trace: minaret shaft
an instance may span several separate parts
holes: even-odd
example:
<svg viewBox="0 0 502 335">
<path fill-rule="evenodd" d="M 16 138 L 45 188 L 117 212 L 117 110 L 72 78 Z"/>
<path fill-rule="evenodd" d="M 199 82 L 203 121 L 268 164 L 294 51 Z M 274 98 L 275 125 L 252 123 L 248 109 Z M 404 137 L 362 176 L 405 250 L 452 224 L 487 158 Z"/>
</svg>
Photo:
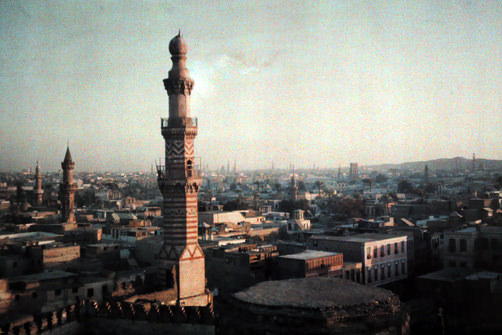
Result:
<svg viewBox="0 0 502 335">
<path fill-rule="evenodd" d="M 77 187 L 74 181 L 73 176 L 73 171 L 75 164 L 72 160 L 69 148 L 68 146 L 64 160 L 61 164 L 63 171 L 63 179 L 60 185 L 61 216 L 62 222 L 71 223 L 76 223 L 75 217 L 74 198 Z"/>
<path fill-rule="evenodd" d="M 201 182 L 195 161 L 194 150 L 194 141 L 197 134 L 197 120 L 191 117 L 190 97 L 193 86 L 193 82 L 186 67 L 186 44 L 178 34 L 170 43 L 169 49 L 172 55 L 173 66 L 164 82 L 169 98 L 169 119 L 161 119 L 161 131 L 165 141 L 165 166 L 158 166 L 158 182 L 163 198 L 163 214 L 164 244 L 159 255 L 159 269 L 160 281 L 164 287 L 177 289 L 177 303 L 181 305 L 207 305 L 209 297 L 206 293 L 205 283 L 204 255 L 198 244 L 198 205 L 197 196 Z"/>
</svg>

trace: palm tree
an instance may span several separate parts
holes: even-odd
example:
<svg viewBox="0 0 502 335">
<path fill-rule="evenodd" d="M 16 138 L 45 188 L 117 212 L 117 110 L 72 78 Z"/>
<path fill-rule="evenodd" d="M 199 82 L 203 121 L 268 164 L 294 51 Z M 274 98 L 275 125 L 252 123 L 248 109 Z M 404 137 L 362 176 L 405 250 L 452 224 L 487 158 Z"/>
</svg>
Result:
<svg viewBox="0 0 502 335">
<path fill-rule="evenodd" d="M 321 187 L 325 185 L 324 184 L 322 181 L 318 180 L 315 183 L 316 187 L 317 186 L 319 193 L 318 191 L 320 197 L 321 194 Z"/>
</svg>

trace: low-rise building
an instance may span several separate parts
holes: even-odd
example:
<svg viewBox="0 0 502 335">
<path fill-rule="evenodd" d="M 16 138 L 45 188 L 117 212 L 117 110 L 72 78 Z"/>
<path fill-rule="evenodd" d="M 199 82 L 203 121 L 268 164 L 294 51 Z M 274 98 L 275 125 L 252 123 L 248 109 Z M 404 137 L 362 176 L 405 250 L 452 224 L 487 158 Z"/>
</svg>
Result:
<svg viewBox="0 0 502 335">
<path fill-rule="evenodd" d="M 343 254 L 339 253 L 314 250 L 306 250 L 300 253 L 281 256 L 278 257 L 278 265 L 279 277 L 282 279 L 311 277 L 323 276 L 332 277 L 337 277 L 342 275 L 343 261 Z"/>
</svg>

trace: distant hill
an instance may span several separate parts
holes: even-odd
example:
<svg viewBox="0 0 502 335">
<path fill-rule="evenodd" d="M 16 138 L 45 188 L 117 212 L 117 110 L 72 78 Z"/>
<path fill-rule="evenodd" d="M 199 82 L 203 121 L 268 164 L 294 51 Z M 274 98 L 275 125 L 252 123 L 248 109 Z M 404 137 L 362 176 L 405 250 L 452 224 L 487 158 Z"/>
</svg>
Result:
<svg viewBox="0 0 502 335">
<path fill-rule="evenodd" d="M 468 159 L 463 157 L 456 157 L 452 158 L 443 158 L 434 160 L 414 162 L 408 162 L 397 164 L 388 164 L 374 165 L 369 167 L 379 170 L 398 169 L 423 170 L 426 164 L 431 170 L 441 169 L 446 170 L 453 170 L 457 168 L 460 170 L 468 170 L 472 169 L 472 159 Z M 476 167 L 478 170 L 481 166 L 488 169 L 502 169 L 502 160 L 493 160 L 478 158 L 476 158 Z"/>
</svg>

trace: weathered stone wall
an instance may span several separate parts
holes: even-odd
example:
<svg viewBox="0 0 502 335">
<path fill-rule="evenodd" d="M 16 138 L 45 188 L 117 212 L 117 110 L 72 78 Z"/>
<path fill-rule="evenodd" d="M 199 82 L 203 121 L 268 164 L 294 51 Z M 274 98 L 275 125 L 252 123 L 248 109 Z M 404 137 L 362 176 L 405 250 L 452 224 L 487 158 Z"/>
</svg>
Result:
<svg viewBox="0 0 502 335">
<path fill-rule="evenodd" d="M 91 300 L 85 300 L 78 304 L 71 305 L 53 312 L 8 319 L 0 325 L 0 335 L 29 334 L 148 334 L 152 333 L 193 334 L 214 334 L 215 315 L 212 306 L 204 307 L 185 307 L 163 305 L 156 303 L 104 302 L 100 304 Z"/>
</svg>

